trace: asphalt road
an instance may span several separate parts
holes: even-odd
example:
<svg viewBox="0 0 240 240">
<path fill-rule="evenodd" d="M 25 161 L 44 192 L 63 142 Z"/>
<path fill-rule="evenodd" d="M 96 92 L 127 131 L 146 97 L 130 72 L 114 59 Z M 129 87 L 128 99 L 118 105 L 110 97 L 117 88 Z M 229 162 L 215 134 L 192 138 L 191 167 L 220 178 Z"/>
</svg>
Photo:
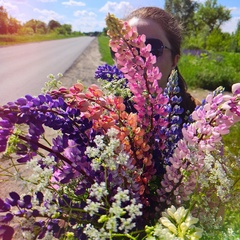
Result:
<svg viewBox="0 0 240 240">
<path fill-rule="evenodd" d="M 14 46 L 0 47 L 0 105 L 16 99 L 25 95 L 26 94 L 37 95 L 41 93 L 41 89 L 43 88 L 49 74 L 54 74 L 55 76 L 59 73 L 65 73 L 73 63 L 81 54 L 94 38 L 92 37 L 79 37 L 77 38 L 73 38 L 61 40 L 46 41 L 37 43 L 32 43 L 16 45 Z"/>
</svg>

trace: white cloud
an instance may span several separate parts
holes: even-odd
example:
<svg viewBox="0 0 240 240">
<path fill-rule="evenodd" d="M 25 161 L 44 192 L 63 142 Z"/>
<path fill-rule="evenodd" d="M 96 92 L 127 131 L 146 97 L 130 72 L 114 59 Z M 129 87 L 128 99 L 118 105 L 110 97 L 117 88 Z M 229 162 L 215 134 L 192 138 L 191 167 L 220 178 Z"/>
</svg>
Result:
<svg viewBox="0 0 240 240">
<path fill-rule="evenodd" d="M 75 11 L 74 14 L 75 17 L 83 16 L 96 17 L 97 16 L 94 12 L 90 12 L 85 10 L 80 11 L 79 9 L 79 11 Z"/>
<path fill-rule="evenodd" d="M 15 11 L 19 9 L 18 8 L 17 6 L 3 0 L 0 0 L 0 6 L 3 6 L 4 9 L 8 11 L 7 12 L 11 11 Z"/>
<path fill-rule="evenodd" d="M 103 29 L 106 25 L 104 20 L 100 21 L 98 19 L 89 17 L 82 17 L 75 19 L 74 22 L 71 22 L 72 27 L 73 31 L 87 32 L 102 31 Z"/>
<path fill-rule="evenodd" d="M 223 32 L 235 33 L 234 32 L 236 31 L 238 22 L 240 21 L 240 8 L 236 7 L 230 7 L 232 8 L 228 8 L 231 12 L 231 19 L 228 21 L 222 24 L 221 28 Z"/>
<path fill-rule="evenodd" d="M 67 2 L 62 2 L 63 5 L 72 6 L 85 6 L 86 4 L 82 2 L 78 1 L 70 0 Z"/>
<path fill-rule="evenodd" d="M 207 1 L 205 0 L 195 0 L 195 2 L 200 3 L 205 3 Z"/>
<path fill-rule="evenodd" d="M 222 24 L 221 28 L 223 32 L 235 33 L 234 32 L 236 31 L 238 22 L 240 21 L 240 16 L 238 17 L 233 17 L 228 21 Z"/>
<path fill-rule="evenodd" d="M 240 16 L 240 8 L 236 7 L 230 7 L 232 8 L 227 8 L 231 11 L 231 15 L 236 16 Z"/>
<path fill-rule="evenodd" d="M 57 2 L 57 0 L 39 0 L 37 1 L 44 2 Z"/>
<path fill-rule="evenodd" d="M 98 11 L 105 13 L 110 13 L 114 14 L 118 17 L 123 17 L 130 13 L 133 9 L 133 6 L 128 2 L 123 1 L 119 3 L 115 2 L 111 2 L 109 1 Z"/>
<path fill-rule="evenodd" d="M 46 23 L 47 23 L 51 20 L 54 20 L 59 21 L 63 19 L 65 17 L 61 15 L 60 15 L 54 11 L 45 9 L 41 10 L 36 8 L 34 8 L 34 12 L 37 12 L 41 15 L 36 19 L 38 19 L 45 22 Z"/>
<path fill-rule="evenodd" d="M 27 0 L 13 0 L 10 2 L 18 4 L 27 3 Z M 0 0 L 0 2 L 1 2 L 1 1 Z"/>
</svg>

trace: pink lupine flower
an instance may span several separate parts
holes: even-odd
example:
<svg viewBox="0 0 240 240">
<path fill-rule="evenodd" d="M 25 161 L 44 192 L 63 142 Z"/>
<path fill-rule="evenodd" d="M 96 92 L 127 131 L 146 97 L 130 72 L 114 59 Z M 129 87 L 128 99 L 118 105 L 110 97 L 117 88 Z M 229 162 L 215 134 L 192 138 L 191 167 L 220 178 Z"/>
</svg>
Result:
<svg viewBox="0 0 240 240">
<path fill-rule="evenodd" d="M 240 94 L 240 83 L 235 83 L 237 84 L 233 84 L 232 87 L 232 91 L 233 95 L 235 95 Z"/>
</svg>

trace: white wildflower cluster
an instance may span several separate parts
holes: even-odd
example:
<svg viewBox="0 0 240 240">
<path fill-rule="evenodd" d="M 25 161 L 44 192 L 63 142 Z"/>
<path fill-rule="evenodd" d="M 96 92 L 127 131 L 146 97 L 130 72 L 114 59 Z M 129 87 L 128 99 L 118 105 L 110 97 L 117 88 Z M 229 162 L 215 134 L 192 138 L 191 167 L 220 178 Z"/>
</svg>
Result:
<svg viewBox="0 0 240 240">
<path fill-rule="evenodd" d="M 99 183 L 101 184 L 95 183 L 91 186 L 90 195 L 89 193 L 90 197 L 96 197 L 96 198 L 99 202 L 103 197 L 107 196 L 108 192 L 107 190 L 106 183 L 104 182 Z"/>
<path fill-rule="evenodd" d="M 43 193 L 44 194 L 44 198 L 45 204 L 40 206 L 39 207 L 39 202 L 34 193 L 32 200 L 32 202 L 33 206 L 38 210 L 41 215 L 50 217 L 55 214 L 58 210 L 58 204 L 53 202 L 54 198 L 55 200 L 54 192 L 48 187 L 51 187 L 50 180 L 52 176 L 53 172 L 53 167 L 57 164 L 53 157 L 49 157 L 43 158 L 41 160 L 43 165 L 44 163 L 45 167 L 44 169 L 39 165 L 39 161 L 36 157 L 30 161 L 26 163 L 26 170 L 31 169 L 31 173 L 32 173 L 24 183 L 29 190 L 29 191 L 33 193 L 38 192 L 38 191 Z"/>
<path fill-rule="evenodd" d="M 44 89 L 43 87 L 41 91 L 44 93 L 49 92 L 54 89 L 60 88 L 62 86 L 62 82 L 59 80 L 63 75 L 62 73 L 58 73 L 56 78 L 56 76 L 55 75 L 51 74 L 50 74 L 46 77 L 49 79 L 45 84 Z"/>
<path fill-rule="evenodd" d="M 150 230 L 148 234 L 147 240 L 159 239 L 174 240 L 187 239 L 196 240 L 201 238 L 202 236 L 203 231 L 202 229 L 195 226 L 195 225 L 198 221 L 198 219 L 193 217 L 189 211 L 183 207 L 181 207 L 177 209 L 173 206 L 172 206 L 166 210 L 167 211 L 162 213 L 162 216 L 159 221 L 154 228 L 149 228 Z"/>
<path fill-rule="evenodd" d="M 232 179 L 229 178 L 229 174 L 231 174 L 231 170 L 225 163 L 224 159 L 216 159 L 212 154 L 208 153 L 206 153 L 204 161 L 204 168 L 202 168 L 202 170 L 199 175 L 199 182 L 203 188 L 204 187 L 209 188 L 209 187 L 214 186 L 216 189 L 217 196 L 221 199 L 222 203 L 227 201 L 229 196 L 230 196 L 230 192 L 234 183 Z"/>
<path fill-rule="evenodd" d="M 134 221 L 137 216 L 142 216 L 141 207 L 142 209 L 142 204 L 136 202 L 134 198 L 130 200 L 129 190 L 122 190 L 119 186 L 116 193 L 113 198 L 113 202 L 109 205 L 111 203 L 105 203 L 104 197 L 108 193 L 104 185 L 105 183 L 98 184 L 100 185 L 95 184 L 91 189 L 90 196 L 94 196 L 97 201 L 93 201 L 87 198 L 87 206 L 83 209 L 87 212 L 92 216 L 95 214 L 99 214 L 99 209 L 101 208 L 106 210 L 105 214 L 100 216 L 98 220 L 98 224 L 101 223 L 104 225 L 99 229 L 95 228 L 95 226 L 91 224 L 87 224 L 83 232 L 88 236 L 88 239 L 108 239 L 121 232 L 124 234 L 127 234 L 136 226 Z M 99 200 L 101 195 L 103 199 Z M 97 187 L 101 189 L 102 190 L 97 190 Z M 125 207 L 124 204 L 128 203 Z M 97 193 L 99 195 L 97 198 Z"/>
<path fill-rule="evenodd" d="M 95 198 L 96 198 L 97 201 L 93 201 L 89 198 L 86 200 L 87 206 L 83 209 L 87 212 L 92 216 L 98 212 L 100 208 L 100 207 L 104 207 L 104 203 L 105 202 L 101 201 L 108 193 L 107 189 L 106 184 L 105 182 L 101 182 L 100 184 L 96 183 L 94 183 L 91 187 L 89 191 L 89 196 Z"/>
<path fill-rule="evenodd" d="M 94 227 L 93 225 L 89 224 L 87 224 L 84 229 L 84 233 L 87 235 L 89 240 L 101 240 L 110 239 L 110 235 L 107 231 L 106 233 L 104 228 L 103 228 L 99 230 Z"/>
<path fill-rule="evenodd" d="M 87 147 L 85 154 L 89 157 L 93 159 L 91 165 L 94 170 L 99 170 L 101 166 L 108 168 L 113 171 L 117 169 L 118 165 L 126 165 L 130 156 L 127 153 L 122 150 L 120 141 L 117 137 L 118 133 L 118 130 L 114 128 L 110 128 L 107 133 L 108 139 L 106 140 L 104 136 L 100 135 L 96 136 L 94 142 L 96 143 L 96 147 Z"/>
<path fill-rule="evenodd" d="M 38 162 L 39 160 L 36 158 L 32 159 L 32 160 L 27 162 L 26 165 L 26 170 L 30 169 L 32 173 L 31 176 L 28 177 L 28 181 L 26 181 L 27 187 L 34 190 L 35 192 L 38 191 L 45 191 L 45 190 L 49 185 L 49 180 L 52 176 L 53 172 L 53 166 L 55 166 L 57 164 L 53 157 L 51 157 L 47 156 L 46 158 L 42 158 L 42 163 L 46 166 L 44 169 L 40 166 Z"/>
</svg>

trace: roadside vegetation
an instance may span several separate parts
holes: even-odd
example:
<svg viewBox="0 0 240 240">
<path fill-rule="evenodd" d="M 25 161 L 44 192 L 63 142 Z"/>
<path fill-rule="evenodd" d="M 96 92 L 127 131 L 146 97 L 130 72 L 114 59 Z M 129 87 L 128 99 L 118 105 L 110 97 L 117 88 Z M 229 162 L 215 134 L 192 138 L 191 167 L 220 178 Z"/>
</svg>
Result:
<svg viewBox="0 0 240 240">
<path fill-rule="evenodd" d="M 100 32 L 86 32 L 88 33 L 77 31 L 72 31 L 72 26 L 69 24 L 61 24 L 55 20 L 50 20 L 47 24 L 44 22 L 39 20 L 33 19 L 30 20 L 25 23 L 21 24 L 18 20 L 8 15 L 7 11 L 0 5 L 0 46 L 12 45 L 22 43 L 37 42 L 41 41 L 62 39 L 89 35 L 90 36 L 97 36 Z"/>
<path fill-rule="evenodd" d="M 42 35 L 44 34 L 25 35 L 9 35 L 0 35 L 0 46 L 5 46 L 18 44 L 22 43 L 37 42 L 51 40 L 63 39 L 82 36 L 84 35 L 82 34 L 75 33 L 77 34 L 64 35 L 53 33 L 50 33 Z"/>
</svg>

